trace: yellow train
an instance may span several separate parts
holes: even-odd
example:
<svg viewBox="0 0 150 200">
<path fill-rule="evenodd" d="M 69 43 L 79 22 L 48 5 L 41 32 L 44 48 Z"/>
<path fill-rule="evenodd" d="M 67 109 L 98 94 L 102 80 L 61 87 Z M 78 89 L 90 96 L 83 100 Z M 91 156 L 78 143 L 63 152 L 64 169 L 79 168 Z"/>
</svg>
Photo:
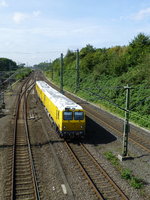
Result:
<svg viewBox="0 0 150 200">
<path fill-rule="evenodd" d="M 36 90 L 39 97 L 46 109 L 50 119 L 55 128 L 56 132 L 61 136 L 59 137 L 69 138 L 73 138 L 78 136 L 80 137 L 84 137 L 85 133 L 85 113 L 82 107 L 71 100 L 59 92 L 54 89 L 45 82 L 43 81 L 36 81 Z"/>
</svg>

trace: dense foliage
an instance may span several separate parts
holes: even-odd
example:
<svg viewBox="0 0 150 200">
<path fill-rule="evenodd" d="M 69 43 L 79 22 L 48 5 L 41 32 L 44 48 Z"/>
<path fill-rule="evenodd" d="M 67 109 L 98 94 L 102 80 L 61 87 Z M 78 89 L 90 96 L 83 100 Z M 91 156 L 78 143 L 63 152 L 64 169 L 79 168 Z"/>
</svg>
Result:
<svg viewBox="0 0 150 200">
<path fill-rule="evenodd" d="M 10 59 L 4 58 L 0 58 L 0 71 L 7 71 L 16 70 L 18 67 L 16 63 L 17 62 L 15 62 Z"/>
<path fill-rule="evenodd" d="M 32 70 L 30 68 L 24 67 L 25 65 L 26 64 L 22 63 L 18 65 L 17 66 L 16 62 L 12 61 L 11 59 L 5 58 L 0 58 L 0 83 L 1 85 L 4 81 L 6 83 L 8 80 L 12 82 L 16 81 L 17 80 L 25 78 Z M 10 78 L 11 76 L 11 80 Z"/>
<path fill-rule="evenodd" d="M 47 67 L 50 67 L 50 63 L 47 62 L 43 62 L 37 65 L 34 65 L 33 68 L 36 69 L 40 69 L 44 71 L 45 71 L 49 68 Z"/>
<path fill-rule="evenodd" d="M 123 108 L 125 108 L 125 101 L 126 91 L 124 87 L 128 84 L 131 86 L 130 105 L 130 116 L 133 121 L 143 126 L 150 128 L 150 37 L 144 34 L 140 33 L 126 46 L 117 46 L 109 48 L 97 49 L 89 44 L 85 47 L 80 50 L 80 89 L 76 94 L 84 98 L 123 116 L 124 114 Z M 76 92 L 76 52 L 69 50 L 64 58 L 64 87 L 72 92 Z M 53 81 L 59 85 L 60 79 L 60 60 L 58 57 L 48 68 L 46 75 L 52 78 L 52 68 L 53 70 Z"/>
<path fill-rule="evenodd" d="M 23 68 L 22 68 L 16 71 L 18 72 L 16 74 L 15 77 L 16 80 L 23 79 L 29 75 L 32 71 L 32 69 L 30 68 L 25 67 Z"/>
</svg>

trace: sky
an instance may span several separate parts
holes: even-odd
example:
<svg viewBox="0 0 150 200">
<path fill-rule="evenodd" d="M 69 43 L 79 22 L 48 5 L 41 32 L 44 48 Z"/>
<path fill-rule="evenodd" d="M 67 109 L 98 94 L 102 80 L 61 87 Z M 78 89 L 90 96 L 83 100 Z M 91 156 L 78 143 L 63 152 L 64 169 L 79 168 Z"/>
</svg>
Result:
<svg viewBox="0 0 150 200">
<path fill-rule="evenodd" d="M 75 51 L 84 47 L 89 44 L 96 48 L 112 47 L 118 45 L 128 45 L 140 32 L 150 36 L 150 0 L 71 0 L 0 0 L 0 57 L 10 58 L 18 64 L 24 63 L 29 66 L 43 62 L 49 62 L 59 57 L 62 52 L 65 55 L 68 49 Z"/>
</svg>

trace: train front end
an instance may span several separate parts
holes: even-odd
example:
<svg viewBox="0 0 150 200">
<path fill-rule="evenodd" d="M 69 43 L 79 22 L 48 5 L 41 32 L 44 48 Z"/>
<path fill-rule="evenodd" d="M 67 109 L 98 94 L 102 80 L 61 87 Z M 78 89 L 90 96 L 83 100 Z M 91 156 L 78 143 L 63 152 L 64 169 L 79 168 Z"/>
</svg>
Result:
<svg viewBox="0 0 150 200">
<path fill-rule="evenodd" d="M 65 109 L 62 113 L 62 125 L 60 135 L 65 138 L 84 138 L 85 134 L 85 114 L 83 109 L 65 108 Z"/>
</svg>

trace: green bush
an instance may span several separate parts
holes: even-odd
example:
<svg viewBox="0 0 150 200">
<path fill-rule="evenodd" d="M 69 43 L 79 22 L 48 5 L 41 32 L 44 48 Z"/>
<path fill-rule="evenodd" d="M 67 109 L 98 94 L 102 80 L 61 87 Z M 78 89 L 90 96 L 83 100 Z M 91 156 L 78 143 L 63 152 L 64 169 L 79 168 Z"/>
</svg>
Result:
<svg viewBox="0 0 150 200">
<path fill-rule="evenodd" d="M 115 166 L 119 164 L 119 162 L 115 155 L 111 152 L 105 152 L 104 154 L 107 159 Z"/>
<path fill-rule="evenodd" d="M 109 160 L 121 174 L 121 177 L 129 182 L 129 183 L 132 187 L 136 189 L 140 189 L 144 186 L 144 182 L 140 179 L 136 177 L 132 174 L 131 170 L 127 169 L 123 169 L 120 164 L 118 158 L 116 158 L 116 156 L 111 152 L 105 152 L 104 154 L 108 161 Z"/>
<path fill-rule="evenodd" d="M 30 74 L 32 70 L 29 68 L 23 68 L 18 70 L 17 69 L 17 73 L 15 78 L 17 79 L 15 80 L 24 79 L 26 77 Z"/>
<path fill-rule="evenodd" d="M 123 169 L 121 172 L 121 176 L 122 178 L 127 180 L 131 179 L 131 175 L 132 177 L 131 172 L 129 169 Z"/>
<path fill-rule="evenodd" d="M 134 177 L 132 177 L 130 181 L 130 185 L 134 188 L 137 189 L 141 189 L 144 185 L 142 180 L 138 178 Z"/>
</svg>

